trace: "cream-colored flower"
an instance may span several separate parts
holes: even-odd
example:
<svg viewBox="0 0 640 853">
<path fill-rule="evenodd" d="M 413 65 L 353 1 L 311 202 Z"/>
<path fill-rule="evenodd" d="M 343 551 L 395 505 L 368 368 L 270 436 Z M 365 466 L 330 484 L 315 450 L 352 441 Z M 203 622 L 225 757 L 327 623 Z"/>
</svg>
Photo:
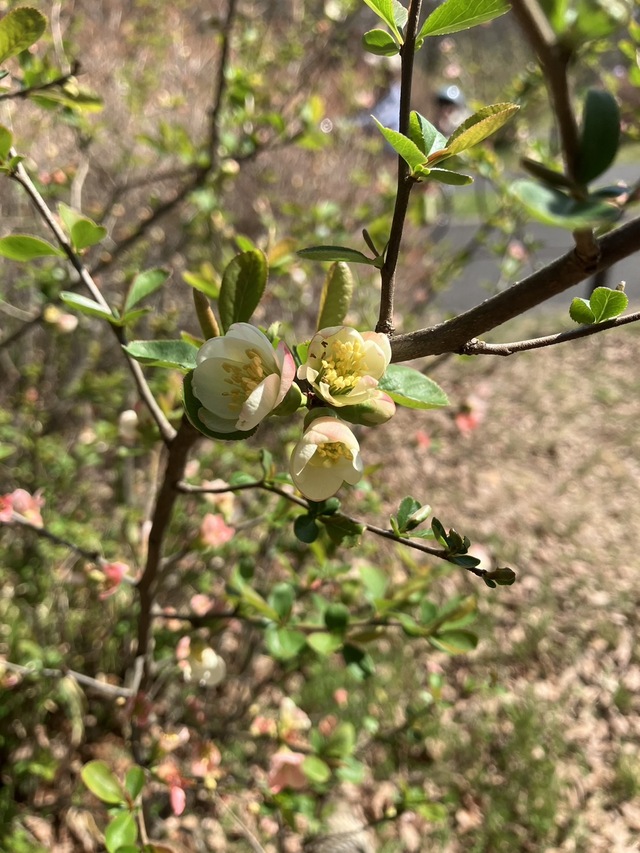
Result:
<svg viewBox="0 0 640 853">
<path fill-rule="evenodd" d="M 283 401 L 295 377 L 295 365 L 292 354 L 282 341 L 276 351 L 266 336 L 258 328 L 246 323 L 237 323 L 230 326 L 226 335 L 208 340 L 200 349 L 196 358 L 197 364 L 192 377 L 193 392 L 203 406 L 198 412 L 199 419 L 214 432 L 227 433 L 252 430 Z"/>
<path fill-rule="evenodd" d="M 323 501 L 335 494 L 344 482 L 354 485 L 361 479 L 363 467 L 357 439 L 346 424 L 333 417 L 318 417 L 310 425 L 294 448 L 291 459 L 290 470 L 295 485 L 306 498 L 315 501 Z"/>
<path fill-rule="evenodd" d="M 384 334 L 372 332 L 360 333 L 351 327 L 337 326 L 318 331 L 311 340 L 306 361 L 298 370 L 298 378 L 307 381 L 324 401 L 336 407 L 356 405 L 365 402 L 377 388 L 379 381 L 390 362 L 391 352 L 389 340 Z"/>
</svg>

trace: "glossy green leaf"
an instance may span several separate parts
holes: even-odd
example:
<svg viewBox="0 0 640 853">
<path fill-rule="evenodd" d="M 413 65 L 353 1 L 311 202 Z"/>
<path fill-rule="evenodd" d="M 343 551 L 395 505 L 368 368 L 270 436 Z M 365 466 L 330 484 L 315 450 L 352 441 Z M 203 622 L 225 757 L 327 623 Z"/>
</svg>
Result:
<svg viewBox="0 0 640 853">
<path fill-rule="evenodd" d="M 0 63 L 4 63 L 8 59 L 33 45 L 44 33 L 47 23 L 46 17 L 37 10 L 30 7 L 18 7 L 0 19 Z"/>
<path fill-rule="evenodd" d="M 295 658 L 302 650 L 306 645 L 306 636 L 302 632 L 287 628 L 278 627 L 274 625 L 269 625 L 265 631 L 265 641 L 268 651 L 275 659 L 286 661 Z"/>
<path fill-rule="evenodd" d="M 445 393 L 435 382 L 416 370 L 407 366 L 391 364 L 379 382 L 379 388 L 387 393 L 399 405 L 415 409 L 428 409 L 446 406 L 450 403 Z"/>
<path fill-rule="evenodd" d="M 60 300 L 69 307 L 87 316 L 93 316 L 113 323 L 118 321 L 118 317 L 112 313 L 109 309 L 89 298 L 69 291 L 64 291 L 60 293 Z"/>
<path fill-rule="evenodd" d="M 185 375 L 183 382 L 183 403 L 186 415 L 190 423 L 201 433 L 209 438 L 228 441 L 246 440 L 256 432 L 257 426 L 252 430 L 248 431 L 236 431 L 229 433 L 219 433 L 212 430 L 201 421 L 199 413 L 202 408 L 202 404 L 194 394 L 192 384 L 192 378 L 193 370 Z"/>
<path fill-rule="evenodd" d="M 482 24 L 506 13 L 510 8 L 509 3 L 504 0 L 446 0 L 432 12 L 425 21 L 418 35 L 419 43 L 426 37 L 450 34 Z"/>
<path fill-rule="evenodd" d="M 295 518 L 293 527 L 296 538 L 303 543 L 308 544 L 315 542 L 319 534 L 319 527 L 314 517 L 308 514 L 303 514 Z"/>
<path fill-rule="evenodd" d="M 426 162 L 426 156 L 415 143 L 410 138 L 395 130 L 385 127 L 373 116 L 373 119 L 381 133 L 389 144 L 408 164 L 412 170 Z"/>
<path fill-rule="evenodd" d="M 86 787 L 99 799 L 103 802 L 110 804 L 119 804 L 124 802 L 124 794 L 122 785 L 104 761 L 92 761 L 83 766 L 81 773 L 81 778 Z"/>
<path fill-rule="evenodd" d="M 142 272 L 135 276 L 131 284 L 125 300 L 124 311 L 127 312 L 140 302 L 162 287 L 170 274 L 168 270 L 160 268 L 153 268 Z"/>
<path fill-rule="evenodd" d="M 107 229 L 102 226 L 97 225 L 94 221 L 63 203 L 59 203 L 58 208 L 59 214 L 68 234 L 74 250 L 79 251 L 99 243 L 107 234 Z"/>
<path fill-rule="evenodd" d="M 421 505 L 415 498 L 408 496 L 401 500 L 396 517 L 399 530 L 403 532 L 407 529 L 407 525 L 413 513 L 419 509 Z"/>
<path fill-rule="evenodd" d="M 391 56 L 397 55 L 399 51 L 399 46 L 392 36 L 386 31 L 379 29 L 374 29 L 365 33 L 362 38 L 362 42 L 365 49 L 374 55 Z"/>
<path fill-rule="evenodd" d="M 487 572 L 483 578 L 488 587 L 494 588 L 498 585 L 504 586 L 513 584 L 516 579 L 516 574 L 510 567 L 500 567 L 493 571 Z"/>
<path fill-rule="evenodd" d="M 186 271 L 182 274 L 183 281 L 191 287 L 202 292 L 211 299 L 218 299 L 220 290 L 220 284 L 213 271 L 206 266 L 197 273 Z"/>
<path fill-rule="evenodd" d="M 576 178 L 585 185 L 606 171 L 616 157 L 620 140 L 620 112 L 615 97 L 605 90 L 590 89 L 587 93 L 583 114 L 578 153 L 578 165 Z"/>
<path fill-rule="evenodd" d="M 476 648 L 478 641 L 477 636 L 471 632 L 462 630 L 452 630 L 450 631 L 443 631 L 429 638 L 429 642 L 438 649 L 452 655 L 466 653 L 472 651 Z"/>
<path fill-rule="evenodd" d="M 595 316 L 590 306 L 590 301 L 581 297 L 575 297 L 572 301 L 570 306 L 569 313 L 572 320 L 577 323 L 584 325 L 590 325 L 595 323 Z"/>
<path fill-rule="evenodd" d="M 145 781 L 145 773 L 143 768 L 137 765 L 135 765 L 128 770 L 125 777 L 125 788 L 132 801 L 135 801 L 143 789 Z"/>
<path fill-rule="evenodd" d="M 287 583 L 283 582 L 277 584 L 272 590 L 268 598 L 268 603 L 278 615 L 280 620 L 284 620 L 290 615 L 295 599 L 295 592 L 292 586 Z"/>
<path fill-rule="evenodd" d="M 376 259 L 370 258 L 365 255 L 361 252 L 347 247 L 333 246 L 315 246 L 302 249 L 297 251 L 296 254 L 304 259 L 328 262 L 340 261 L 370 265 L 376 265 Z"/>
<path fill-rule="evenodd" d="M 595 318 L 595 322 L 600 323 L 617 317 L 627 309 L 629 301 L 627 296 L 624 292 L 604 287 L 596 287 L 592 293 L 590 299 L 590 306 Z"/>
<path fill-rule="evenodd" d="M 320 329 L 343 324 L 350 306 L 353 290 L 353 277 L 347 264 L 343 262 L 333 263 L 329 269 L 326 276 L 320 300 L 317 328 Z"/>
<path fill-rule="evenodd" d="M 356 547 L 360 542 L 362 534 L 364 531 L 364 526 L 352 520 L 339 516 L 323 516 L 322 521 L 329 537 L 332 543 L 345 548 Z"/>
<path fill-rule="evenodd" d="M 190 344 L 182 340 L 156 340 L 150 341 L 136 340 L 123 347 L 130 356 L 143 364 L 157 367 L 174 368 L 186 371 L 192 370 L 196 365 L 196 359 L 197 349 Z"/>
<path fill-rule="evenodd" d="M 267 261 L 264 253 L 257 249 L 238 254 L 227 266 L 223 274 L 218 303 L 221 323 L 226 332 L 233 323 L 242 322 L 248 322 L 259 303 L 265 289 L 268 273 Z"/>
<path fill-rule="evenodd" d="M 363 0 L 389 27 L 396 36 L 399 42 L 402 43 L 402 37 L 396 19 L 399 3 L 394 4 L 394 0 Z"/>
<path fill-rule="evenodd" d="M 615 207 L 598 200 L 591 200 L 584 202 L 578 202 L 556 189 L 526 180 L 514 182 L 511 188 L 512 193 L 535 219 L 546 224 L 573 230 L 590 228 L 613 222 L 620 217 L 620 211 Z"/>
<path fill-rule="evenodd" d="M 315 755 L 307 755 L 302 763 L 302 770 L 304 774 L 310 782 L 318 784 L 324 784 L 331 778 L 331 769 L 322 759 Z"/>
<path fill-rule="evenodd" d="M 138 833 L 137 823 L 133 814 L 128 811 L 123 811 L 118 814 L 110 821 L 105 830 L 105 845 L 109 853 L 116 853 L 123 847 L 134 845 L 137 839 Z"/>
<path fill-rule="evenodd" d="M 432 168 L 428 170 L 428 179 L 433 180 L 447 185 L 458 186 L 468 185 L 474 182 L 471 176 L 445 169 Z"/>
<path fill-rule="evenodd" d="M 12 260 L 23 262 L 42 257 L 50 256 L 65 257 L 64 252 L 46 241 L 29 235 L 12 235 L 6 237 L 0 238 L 0 255 Z"/>
<path fill-rule="evenodd" d="M 328 606 L 324 614 L 324 618 L 325 624 L 329 631 L 336 633 L 344 633 L 348 628 L 350 617 L 350 611 L 343 603 L 335 603 Z"/>
<path fill-rule="evenodd" d="M 3 125 L 0 125 L 0 160 L 4 160 L 9 156 L 10 150 L 13 144 L 13 137 L 11 131 Z"/>
<path fill-rule="evenodd" d="M 499 103 L 484 107 L 465 120 L 451 135 L 447 140 L 446 149 L 449 156 L 458 154 L 474 146 L 498 130 L 521 108 L 517 105 L 510 103 Z"/>
<path fill-rule="evenodd" d="M 416 111 L 412 111 L 410 115 L 410 121 L 408 135 L 412 142 L 427 156 L 446 147 L 446 137 L 422 115 Z"/>
<path fill-rule="evenodd" d="M 336 652 L 342 647 L 343 641 L 341 636 L 321 631 L 310 633 L 307 637 L 307 643 L 316 653 L 322 656 L 328 656 Z"/>
</svg>

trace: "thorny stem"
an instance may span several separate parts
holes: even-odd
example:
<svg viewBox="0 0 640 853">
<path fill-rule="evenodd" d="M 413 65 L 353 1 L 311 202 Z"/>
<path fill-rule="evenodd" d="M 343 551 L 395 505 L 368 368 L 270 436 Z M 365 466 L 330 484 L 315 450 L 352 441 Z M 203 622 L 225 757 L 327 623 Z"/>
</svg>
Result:
<svg viewBox="0 0 640 853">
<path fill-rule="evenodd" d="M 394 310 L 395 280 L 403 231 L 411 190 L 415 182 L 411 177 L 409 166 L 403 158 L 398 157 L 398 180 L 396 197 L 391 229 L 384 265 L 381 269 L 381 292 L 379 318 L 375 330 L 391 336 L 394 330 L 393 314 Z M 417 34 L 422 0 L 412 0 L 409 6 L 407 23 L 404 43 L 400 51 L 401 59 L 401 95 L 399 121 L 399 132 L 406 135 L 409 127 L 410 115 L 411 91 L 416 38 Z"/>
</svg>

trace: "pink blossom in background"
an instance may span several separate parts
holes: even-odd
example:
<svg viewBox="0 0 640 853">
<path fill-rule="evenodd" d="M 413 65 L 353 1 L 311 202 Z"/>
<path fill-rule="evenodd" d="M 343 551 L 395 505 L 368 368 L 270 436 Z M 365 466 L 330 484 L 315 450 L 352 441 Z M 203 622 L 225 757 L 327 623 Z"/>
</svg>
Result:
<svg viewBox="0 0 640 853">
<path fill-rule="evenodd" d="M 175 816 L 180 816 L 184 811 L 186 803 L 186 797 L 185 788 L 191 783 L 182 777 L 176 765 L 171 758 L 155 768 L 155 775 L 169 787 L 169 795 L 171 807 Z"/>
<path fill-rule="evenodd" d="M 305 757 L 303 753 L 287 751 L 278 751 L 271 757 L 268 781 L 271 792 L 276 794 L 285 788 L 299 790 L 305 788 L 308 783 L 302 767 Z"/>
<path fill-rule="evenodd" d="M 204 500 L 217 507 L 226 521 L 230 520 L 233 514 L 236 500 L 234 492 L 227 491 L 218 493 L 204 493 Z M 222 479 L 219 478 L 211 481 L 207 480 L 202 481 L 202 486 L 213 489 L 221 489 L 228 488 L 228 483 Z"/>
<path fill-rule="evenodd" d="M 417 447 L 423 450 L 427 450 L 431 445 L 431 436 L 425 431 L 420 429 L 415 432 L 414 436 L 416 443 Z"/>
<path fill-rule="evenodd" d="M 344 688 L 337 688 L 334 692 L 333 697 L 335 701 L 340 707 L 345 707 L 348 703 L 348 691 Z"/>
<path fill-rule="evenodd" d="M 105 577 L 105 586 L 103 590 L 99 595 L 100 599 L 104 599 L 114 594 L 120 585 L 124 577 L 129 574 L 129 566 L 121 562 L 113 562 L 102 565 L 102 571 Z"/>
<path fill-rule="evenodd" d="M 203 545 L 215 548 L 220 547 L 232 539 L 235 533 L 235 529 L 227 525 L 221 515 L 215 515 L 211 513 L 207 513 L 203 518 L 200 529 L 200 540 Z"/>
<path fill-rule="evenodd" d="M 195 594 L 190 600 L 191 611 L 198 616 L 203 616 L 207 613 L 212 610 L 215 604 L 215 599 L 203 594 Z"/>
<path fill-rule="evenodd" d="M 7 494 L 7 495 L 0 496 L 0 523 L 8 523 L 12 521 L 13 515 L 13 505 L 11 495 Z"/>
<path fill-rule="evenodd" d="M 4 512 L 0 519 L 2 521 L 10 521 L 11 517 L 6 517 L 9 508 L 21 516 L 31 524 L 37 527 L 43 527 L 43 521 L 40 509 L 44 503 L 44 499 L 39 491 L 32 495 L 24 489 L 19 488 L 13 492 L 0 498 L 0 509 Z"/>
<path fill-rule="evenodd" d="M 184 811 L 186 804 L 186 794 L 183 788 L 178 785 L 170 785 L 170 801 L 173 812 L 175 816 L 180 816 Z"/>
</svg>

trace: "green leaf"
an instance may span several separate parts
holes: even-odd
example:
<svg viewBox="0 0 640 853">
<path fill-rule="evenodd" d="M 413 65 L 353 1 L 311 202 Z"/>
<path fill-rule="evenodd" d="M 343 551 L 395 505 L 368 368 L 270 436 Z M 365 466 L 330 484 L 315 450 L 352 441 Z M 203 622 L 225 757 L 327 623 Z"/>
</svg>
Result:
<svg viewBox="0 0 640 853">
<path fill-rule="evenodd" d="M 409 496 L 402 499 L 399 506 L 397 514 L 397 522 L 399 530 L 402 532 L 406 531 L 409 520 L 413 513 L 421 507 L 420 502 Z"/>
<path fill-rule="evenodd" d="M 44 33 L 47 23 L 47 18 L 34 8 L 26 7 L 20 7 L 5 15 L 0 21 L 0 63 L 4 63 L 8 59 L 33 45 Z"/>
<path fill-rule="evenodd" d="M 374 29 L 365 33 L 362 38 L 362 42 L 365 49 L 374 55 L 389 56 L 397 55 L 399 51 L 399 47 L 397 43 L 391 35 L 385 31 L 380 29 Z"/>
<path fill-rule="evenodd" d="M 606 91 L 590 89 L 587 93 L 584 107 L 578 154 L 577 180 L 585 185 L 606 171 L 616 157 L 620 140 L 620 112 L 615 97 Z"/>
<path fill-rule="evenodd" d="M 92 220 L 63 203 L 59 203 L 58 210 L 61 219 L 69 235 L 74 250 L 80 251 L 98 243 L 107 235 L 107 229 L 98 225 Z"/>
<path fill-rule="evenodd" d="M 233 258 L 224 271 L 218 303 L 221 323 L 226 332 L 233 323 L 242 322 L 248 322 L 259 303 L 265 289 L 268 273 L 268 269 L 266 257 L 260 250 L 255 249 L 240 254 Z"/>
<path fill-rule="evenodd" d="M 417 37 L 419 44 L 426 36 L 435 36 L 449 34 L 473 27 L 491 20 L 505 13 L 510 9 L 510 5 L 504 0 L 446 0 L 432 12 L 425 21 Z"/>
<path fill-rule="evenodd" d="M 338 635 L 325 632 L 315 632 L 307 635 L 307 644 L 318 654 L 322 656 L 328 656 L 334 653 L 342 647 L 343 643 L 342 637 Z"/>
<path fill-rule="evenodd" d="M 570 317 L 576 323 L 584 325 L 590 325 L 596 322 L 595 317 L 590 305 L 590 301 L 581 297 L 576 297 L 572 300 L 569 311 Z"/>
<path fill-rule="evenodd" d="M 546 224 L 573 230 L 590 228 L 613 222 L 621 216 L 619 209 L 609 204 L 594 199 L 583 202 L 576 201 L 559 190 L 521 179 L 511 186 L 511 191 L 533 218 Z"/>
<path fill-rule="evenodd" d="M 462 186 L 472 184 L 474 179 L 471 176 L 445 169 L 431 168 L 428 171 L 428 179 L 433 180 L 447 185 L 458 186 Z"/>
<path fill-rule="evenodd" d="M 440 650 L 452 655 L 473 651 L 476 647 L 478 643 L 478 639 L 476 635 L 471 632 L 462 630 L 451 630 L 449 631 L 443 631 L 434 636 L 429 637 L 429 641 L 432 645 Z"/>
<path fill-rule="evenodd" d="M 315 755 L 307 755 L 301 765 L 303 772 L 309 781 L 316 784 L 324 784 L 331 778 L 331 769 L 322 759 Z"/>
<path fill-rule="evenodd" d="M 122 847 L 135 845 L 137 839 L 138 829 L 134 815 L 128 811 L 122 811 L 113 818 L 106 827 L 105 834 L 105 845 L 109 853 L 116 853 Z"/>
<path fill-rule="evenodd" d="M 196 355 L 198 351 L 194 346 L 182 340 L 158 340 L 150 341 L 138 340 L 131 342 L 123 348 L 130 356 L 143 364 L 156 367 L 175 368 L 188 371 L 196 367 Z"/>
<path fill-rule="evenodd" d="M 426 156 L 415 143 L 410 138 L 395 130 L 385 127 L 373 116 L 373 119 L 381 133 L 389 144 L 408 164 L 412 170 L 426 162 Z"/>
<path fill-rule="evenodd" d="M 400 44 L 403 40 L 396 21 L 396 17 L 399 13 L 398 7 L 399 3 L 394 4 L 393 0 L 364 0 L 367 5 L 386 23 L 395 35 Z"/>
<path fill-rule="evenodd" d="M 376 259 L 369 258 L 361 252 L 347 247 L 333 246 L 314 246 L 303 249 L 297 251 L 296 254 L 304 259 L 328 262 L 341 261 L 371 265 L 376 265 Z"/>
<path fill-rule="evenodd" d="M 317 328 L 320 329 L 343 324 L 350 306 L 353 290 L 353 277 L 349 268 L 344 262 L 333 263 L 328 270 L 320 300 Z"/>
<path fill-rule="evenodd" d="M 434 534 L 435 538 L 442 547 L 446 549 L 449 547 L 448 538 L 444 527 L 440 521 L 434 516 L 431 523 L 431 527 Z"/>
<path fill-rule="evenodd" d="M 220 290 L 220 284 L 215 277 L 214 271 L 205 264 L 198 274 L 186 270 L 182 275 L 184 282 L 193 288 L 202 292 L 211 299 L 218 299 Z"/>
<path fill-rule="evenodd" d="M 360 575 L 363 585 L 373 600 L 379 600 L 384 598 L 389 582 L 389 575 L 377 567 L 367 564 L 363 564 L 359 570 Z"/>
<path fill-rule="evenodd" d="M 375 670 L 375 665 L 370 655 L 358 646 L 347 642 L 343 647 L 342 653 L 345 663 L 349 668 L 352 674 L 360 679 L 366 678 L 372 675 Z"/>
<path fill-rule="evenodd" d="M 8 156 L 13 143 L 13 137 L 10 130 L 4 126 L 0 125 L 0 160 L 5 160 Z"/>
<path fill-rule="evenodd" d="M 145 780 L 145 773 L 143 768 L 137 765 L 135 765 L 128 770 L 125 777 L 125 789 L 134 802 L 141 792 L 143 788 Z"/>
<path fill-rule="evenodd" d="M 266 646 L 270 654 L 276 659 L 285 661 L 295 658 L 302 650 L 306 645 L 306 637 L 302 632 L 287 628 L 279 627 L 275 625 L 269 625 L 266 629 L 264 634 Z"/>
<path fill-rule="evenodd" d="M 446 406 L 450 403 L 445 393 L 435 382 L 416 370 L 407 366 L 390 364 L 379 383 L 379 389 L 387 393 L 399 405 L 415 409 L 428 409 Z"/>
<path fill-rule="evenodd" d="M 324 618 L 325 624 L 329 631 L 336 633 L 344 633 L 347 629 L 349 624 L 350 614 L 349 610 L 343 603 L 335 603 L 328 606 L 324 614 Z"/>
<path fill-rule="evenodd" d="M 12 235 L 0 239 L 0 255 L 15 261 L 25 262 L 36 258 L 48 256 L 65 257 L 64 252 L 46 241 L 38 238 L 27 235 Z"/>
<path fill-rule="evenodd" d="M 254 434 L 258 428 L 257 425 L 253 430 L 247 431 L 237 431 L 230 433 L 218 433 L 212 430 L 203 423 L 200 419 L 199 412 L 203 408 L 201 403 L 194 393 L 192 385 L 192 378 L 193 370 L 185 375 L 183 382 L 183 403 L 186 415 L 190 423 L 200 432 L 209 438 L 228 441 L 245 440 Z"/>
<path fill-rule="evenodd" d="M 422 115 L 416 111 L 412 111 L 410 115 L 409 137 L 422 152 L 427 156 L 436 151 L 443 150 L 446 146 L 446 137 Z"/>
<path fill-rule="evenodd" d="M 523 157 L 521 161 L 522 166 L 532 175 L 552 187 L 567 188 L 572 189 L 573 183 L 563 174 L 551 169 L 536 161 Z"/>
<path fill-rule="evenodd" d="M 592 293 L 590 299 L 590 306 L 597 324 L 618 317 L 628 306 L 628 297 L 624 292 L 604 287 L 596 287 Z"/>
<path fill-rule="evenodd" d="M 124 792 L 121 784 L 104 761 L 92 761 L 83 766 L 81 773 L 81 778 L 86 787 L 99 799 L 104 802 L 110 804 L 120 804 L 124 802 Z"/>
<path fill-rule="evenodd" d="M 294 533 L 297 539 L 301 542 L 308 544 L 315 542 L 319 534 L 319 527 L 313 516 L 309 514 L 304 514 L 297 517 L 294 521 Z"/>
<path fill-rule="evenodd" d="M 365 529 L 363 525 L 346 518 L 338 516 L 323 516 L 322 520 L 331 541 L 335 545 L 347 548 L 355 547 L 359 545 L 362 534 Z"/>
<path fill-rule="evenodd" d="M 487 585 L 493 588 L 497 585 L 512 585 L 516 579 L 516 574 L 510 567 L 500 567 L 495 570 L 486 573 L 483 578 Z"/>
<path fill-rule="evenodd" d="M 447 156 L 458 154 L 479 143 L 502 127 L 520 108 L 518 105 L 510 103 L 499 103 L 484 107 L 465 120 L 451 135 L 447 141 L 446 146 Z"/>
<path fill-rule="evenodd" d="M 168 270 L 160 268 L 154 268 L 144 271 L 135 276 L 131 284 L 125 300 L 124 308 L 124 312 L 127 312 L 144 299 L 162 287 L 170 274 Z"/>
<path fill-rule="evenodd" d="M 60 300 L 69 307 L 85 315 L 90 316 L 98 317 L 112 323 L 117 322 L 119 318 L 107 308 L 85 296 L 68 291 L 64 291 L 60 293 Z"/>
<path fill-rule="evenodd" d="M 290 615 L 295 599 L 295 592 L 292 586 L 287 583 L 283 582 L 277 584 L 272 590 L 268 599 L 269 604 L 279 616 L 281 621 L 285 620 Z"/>
<path fill-rule="evenodd" d="M 345 758 L 353 752 L 356 742 L 356 734 L 354 726 L 351 722 L 341 722 L 332 733 L 329 737 L 322 751 L 324 755 L 333 758 L 340 759 Z"/>
</svg>

